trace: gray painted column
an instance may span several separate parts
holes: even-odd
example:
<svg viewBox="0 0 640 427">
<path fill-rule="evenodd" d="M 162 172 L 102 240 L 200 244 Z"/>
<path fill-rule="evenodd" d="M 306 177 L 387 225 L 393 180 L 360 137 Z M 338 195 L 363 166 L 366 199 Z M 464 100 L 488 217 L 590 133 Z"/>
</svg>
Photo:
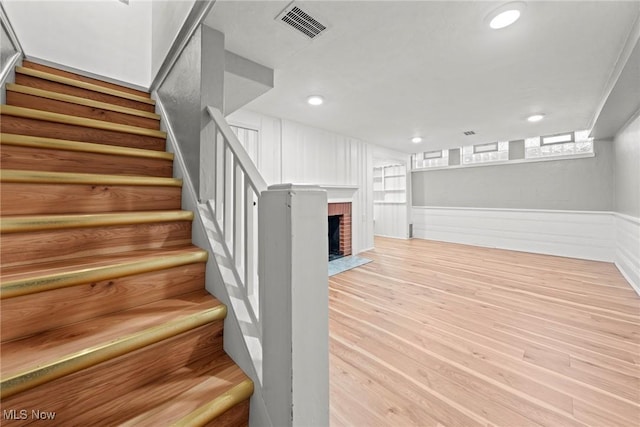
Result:
<svg viewBox="0 0 640 427">
<path fill-rule="evenodd" d="M 200 201 L 211 200 L 215 198 L 215 147 L 214 139 L 217 135 L 217 129 L 207 111 L 207 106 L 215 107 L 224 113 L 224 85 L 225 63 L 224 34 L 205 25 L 201 26 L 201 68 L 200 101 L 201 120 L 200 133 L 199 178 L 198 197 Z"/>
<path fill-rule="evenodd" d="M 327 194 L 317 186 L 282 184 L 269 187 L 261 196 L 259 202 L 259 252 L 260 302 L 263 330 L 263 394 L 271 420 L 275 426 L 329 426 L 328 294 Z"/>
<path fill-rule="evenodd" d="M 183 155 L 187 171 L 197 193 L 200 185 L 199 169 L 200 161 L 201 104 L 200 100 L 201 80 L 202 26 L 196 30 L 157 91 L 157 96 L 161 101 Z"/>
<path fill-rule="evenodd" d="M 224 70 L 225 66 L 224 35 L 204 25 L 200 25 L 191 38 L 157 92 L 164 106 L 184 155 L 184 160 L 200 201 L 214 199 L 213 187 L 215 168 L 214 140 L 216 133 L 215 125 L 209 126 L 211 119 L 206 110 L 207 105 L 223 110 L 224 98 Z"/>
</svg>

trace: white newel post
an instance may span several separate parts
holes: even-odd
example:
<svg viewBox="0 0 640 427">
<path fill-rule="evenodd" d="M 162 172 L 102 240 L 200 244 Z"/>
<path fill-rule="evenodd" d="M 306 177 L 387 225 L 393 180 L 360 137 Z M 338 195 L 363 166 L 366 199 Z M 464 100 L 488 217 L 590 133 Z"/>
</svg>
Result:
<svg viewBox="0 0 640 427">
<path fill-rule="evenodd" d="M 259 255 L 260 299 L 263 333 L 263 391 L 266 405 L 274 426 L 329 426 L 328 296 L 327 199 L 326 191 L 316 186 L 287 184 L 271 186 L 262 193 L 259 202 Z"/>
</svg>

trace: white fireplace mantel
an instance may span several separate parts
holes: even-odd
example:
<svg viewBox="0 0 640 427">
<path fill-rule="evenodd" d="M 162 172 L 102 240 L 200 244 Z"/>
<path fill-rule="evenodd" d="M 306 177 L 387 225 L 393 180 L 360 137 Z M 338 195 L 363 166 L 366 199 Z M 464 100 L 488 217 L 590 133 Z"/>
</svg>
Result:
<svg viewBox="0 0 640 427">
<path fill-rule="evenodd" d="M 354 194 L 358 191 L 359 187 L 355 186 L 331 185 L 320 185 L 319 187 L 327 191 L 327 197 L 328 203 L 337 203 L 352 202 Z"/>
</svg>

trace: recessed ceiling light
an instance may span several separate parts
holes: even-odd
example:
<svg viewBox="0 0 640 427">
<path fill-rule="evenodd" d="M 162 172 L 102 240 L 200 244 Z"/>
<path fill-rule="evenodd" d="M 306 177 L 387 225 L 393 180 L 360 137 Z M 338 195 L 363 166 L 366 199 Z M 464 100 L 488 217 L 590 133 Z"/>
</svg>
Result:
<svg viewBox="0 0 640 427">
<path fill-rule="evenodd" d="M 541 121 L 544 117 L 546 115 L 542 114 L 535 114 L 530 116 L 526 119 L 530 122 L 537 122 Z"/>
<path fill-rule="evenodd" d="M 507 10 L 497 15 L 491 20 L 489 25 L 493 29 L 499 29 L 504 28 L 516 22 L 519 18 L 521 14 L 519 10 Z"/>
<path fill-rule="evenodd" d="M 410 140 L 414 143 L 418 143 L 422 142 L 422 138 L 420 137 L 414 137 Z"/>
<path fill-rule="evenodd" d="M 323 104 L 324 100 L 322 96 L 316 95 L 312 95 L 307 98 L 307 102 L 311 105 L 317 106 Z"/>
<path fill-rule="evenodd" d="M 491 29 L 501 29 L 511 25 L 519 19 L 526 6 L 523 2 L 519 1 L 504 4 L 490 13 L 484 20 L 487 21 Z"/>
</svg>

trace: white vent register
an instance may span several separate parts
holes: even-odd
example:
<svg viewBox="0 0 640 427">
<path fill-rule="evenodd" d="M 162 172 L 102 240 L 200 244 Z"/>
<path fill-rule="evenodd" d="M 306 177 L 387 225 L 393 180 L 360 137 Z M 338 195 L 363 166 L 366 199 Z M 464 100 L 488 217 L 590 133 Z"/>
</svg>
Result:
<svg viewBox="0 0 640 427">
<path fill-rule="evenodd" d="M 301 33 L 310 39 L 313 39 L 318 36 L 326 30 L 327 26 L 323 24 L 307 10 L 304 10 L 300 4 L 294 1 L 287 6 L 275 19 L 280 21 Z"/>
</svg>

